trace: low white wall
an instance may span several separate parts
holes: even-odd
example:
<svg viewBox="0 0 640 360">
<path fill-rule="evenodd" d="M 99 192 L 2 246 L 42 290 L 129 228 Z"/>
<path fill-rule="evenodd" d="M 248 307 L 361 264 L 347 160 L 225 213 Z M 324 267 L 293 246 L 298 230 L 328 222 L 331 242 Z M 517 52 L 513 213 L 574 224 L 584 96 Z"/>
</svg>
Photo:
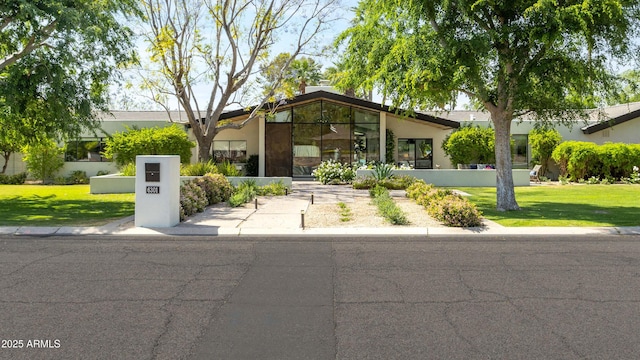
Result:
<svg viewBox="0 0 640 360">
<path fill-rule="evenodd" d="M 110 175 L 98 176 L 92 176 L 90 179 L 90 193 L 94 194 L 115 193 L 135 193 L 135 176 L 122 176 L 115 174 L 108 174 Z M 276 183 L 281 180 L 285 186 L 291 188 L 292 184 L 292 177 L 228 177 L 229 182 L 235 186 L 244 181 L 249 180 L 255 181 L 257 186 L 263 186 L 272 183 Z M 181 182 L 182 182 L 196 178 L 196 176 L 180 176 Z"/>
<path fill-rule="evenodd" d="M 394 170 L 393 174 L 398 176 L 405 175 L 412 176 L 434 185 L 444 187 L 496 187 L 496 170 L 468 170 L 440 169 L 436 170 L 426 169 L 417 169 L 415 170 Z M 529 170 L 513 170 L 514 186 L 530 186 Z M 357 170 L 357 177 L 365 177 L 373 174 L 373 170 Z"/>
</svg>

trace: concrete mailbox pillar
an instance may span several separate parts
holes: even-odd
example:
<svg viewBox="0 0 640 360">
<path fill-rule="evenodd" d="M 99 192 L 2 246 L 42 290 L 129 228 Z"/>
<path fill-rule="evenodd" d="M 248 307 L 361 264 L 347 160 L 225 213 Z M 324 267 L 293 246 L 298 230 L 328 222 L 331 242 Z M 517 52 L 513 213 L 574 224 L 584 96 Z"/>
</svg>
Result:
<svg viewBox="0 0 640 360">
<path fill-rule="evenodd" d="M 176 155 L 147 155 L 136 157 L 135 209 L 135 227 L 172 227 L 178 224 L 180 220 L 179 214 L 180 196 L 180 157 Z"/>
</svg>

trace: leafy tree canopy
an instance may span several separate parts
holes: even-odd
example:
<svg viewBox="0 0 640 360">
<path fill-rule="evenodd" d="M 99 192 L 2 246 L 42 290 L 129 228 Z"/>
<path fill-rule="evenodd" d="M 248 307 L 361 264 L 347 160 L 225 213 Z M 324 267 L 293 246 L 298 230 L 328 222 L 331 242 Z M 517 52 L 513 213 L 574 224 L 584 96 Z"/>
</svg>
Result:
<svg viewBox="0 0 640 360">
<path fill-rule="evenodd" d="M 518 210 L 513 187 L 510 150 L 510 126 L 513 119 L 525 114 L 531 114 L 542 120 L 570 120 L 584 113 L 583 109 L 600 103 L 617 85 L 611 66 L 613 58 L 624 64 L 636 54 L 633 40 L 638 35 L 639 1 L 613 0 L 592 1 L 584 0 L 554 1 L 544 0 L 492 1 L 487 0 L 431 1 L 363 0 L 358 5 L 353 26 L 338 37 L 338 44 L 345 46 L 344 57 L 352 82 L 361 83 L 369 89 L 376 88 L 396 105 L 409 108 L 442 108 L 462 92 L 490 114 L 496 131 L 497 205 L 498 210 Z"/>
<path fill-rule="evenodd" d="M 1 2 L 0 9 L 0 125 L 3 129 L 1 136 L 5 148 L 17 149 L 17 141 L 32 141 L 53 137 L 59 139 L 75 136 L 85 128 L 96 129 L 99 125 L 96 116 L 98 110 L 107 111 L 107 85 L 117 73 L 117 67 L 135 59 L 131 39 L 131 32 L 117 21 L 124 16 L 134 16 L 139 13 L 136 0 L 38 0 L 16 0 Z"/>
</svg>

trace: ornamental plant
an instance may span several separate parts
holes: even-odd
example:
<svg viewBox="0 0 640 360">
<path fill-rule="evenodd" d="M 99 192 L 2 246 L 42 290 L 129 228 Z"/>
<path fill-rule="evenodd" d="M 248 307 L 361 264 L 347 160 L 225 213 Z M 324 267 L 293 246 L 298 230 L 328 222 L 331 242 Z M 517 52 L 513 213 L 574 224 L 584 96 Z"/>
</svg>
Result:
<svg viewBox="0 0 640 360">
<path fill-rule="evenodd" d="M 556 129 L 536 128 L 531 131 L 528 136 L 531 147 L 532 161 L 541 165 L 540 174 L 545 175 L 554 150 L 562 141 L 562 137 Z"/>
<path fill-rule="evenodd" d="M 196 184 L 202 188 L 208 201 L 208 205 L 211 205 L 226 201 L 229 199 L 233 191 L 233 187 L 226 177 L 220 174 L 214 173 L 210 173 L 193 180 Z"/>
<path fill-rule="evenodd" d="M 180 155 L 180 163 L 189 163 L 191 156 L 191 149 L 196 145 L 189 140 L 186 132 L 177 125 L 160 128 L 158 127 L 137 129 L 127 127 L 126 131 L 115 133 L 106 141 L 104 155 L 107 159 L 114 160 L 118 166 L 122 166 L 128 163 L 134 163 L 137 155 Z"/>
<path fill-rule="evenodd" d="M 323 184 L 339 184 L 350 183 L 356 178 L 356 171 L 348 164 L 343 164 L 332 160 L 328 160 L 321 163 L 312 173 L 315 179 Z"/>
<path fill-rule="evenodd" d="M 470 164 L 474 163 L 491 164 L 495 164 L 495 133 L 493 128 L 482 128 L 478 126 L 464 125 L 457 130 L 447 135 L 442 144 L 442 148 L 450 160 L 453 165 L 462 164 Z"/>
<path fill-rule="evenodd" d="M 51 139 L 47 139 L 40 142 L 24 146 L 22 150 L 23 154 L 24 154 L 23 159 L 30 174 L 36 179 L 41 180 L 45 183 L 49 183 L 53 181 L 55 175 L 64 165 L 64 149 L 58 147 L 55 141 Z"/>
<path fill-rule="evenodd" d="M 482 225 L 481 218 L 481 213 L 474 204 L 470 202 L 458 195 L 452 194 L 432 203 L 428 206 L 427 211 L 432 217 L 448 226 L 455 227 L 477 227 Z"/>
<path fill-rule="evenodd" d="M 204 190 L 194 181 L 187 181 L 180 186 L 180 218 L 182 222 L 188 217 L 198 212 L 203 212 L 208 203 L 207 196 Z"/>
</svg>

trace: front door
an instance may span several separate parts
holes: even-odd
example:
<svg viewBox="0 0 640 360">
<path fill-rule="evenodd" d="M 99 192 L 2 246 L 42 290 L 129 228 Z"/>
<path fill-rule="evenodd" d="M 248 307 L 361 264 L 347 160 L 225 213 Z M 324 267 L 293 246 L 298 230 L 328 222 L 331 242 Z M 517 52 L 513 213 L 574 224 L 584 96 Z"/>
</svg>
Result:
<svg viewBox="0 0 640 360">
<path fill-rule="evenodd" d="M 292 177 L 292 146 L 291 141 L 292 127 L 292 123 L 266 123 L 265 130 L 265 175 L 268 177 Z"/>
</svg>

